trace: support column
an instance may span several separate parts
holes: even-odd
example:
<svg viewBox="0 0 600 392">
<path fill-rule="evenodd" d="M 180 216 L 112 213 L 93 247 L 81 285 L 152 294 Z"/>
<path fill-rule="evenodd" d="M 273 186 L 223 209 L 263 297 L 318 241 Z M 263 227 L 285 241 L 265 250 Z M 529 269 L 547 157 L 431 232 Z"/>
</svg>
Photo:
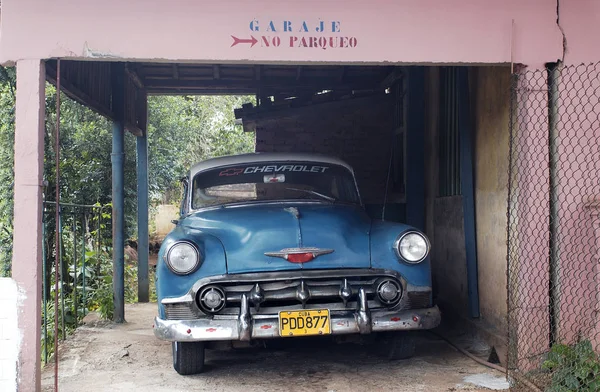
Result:
<svg viewBox="0 0 600 392">
<path fill-rule="evenodd" d="M 148 207 L 148 157 L 147 124 L 147 97 L 144 93 L 138 107 L 141 111 L 139 128 L 143 130 L 143 135 L 136 138 L 137 161 L 137 205 L 138 229 L 138 302 L 149 302 L 149 296 L 148 266 L 149 246 Z"/>
<path fill-rule="evenodd" d="M 425 230 L 425 103 L 425 69 L 421 66 L 410 67 L 408 75 L 408 98 L 406 146 L 406 160 L 407 164 L 406 177 L 406 223 L 421 230 Z"/>
<path fill-rule="evenodd" d="M 40 369 L 41 308 L 42 250 L 42 186 L 44 151 L 45 85 L 45 72 L 44 63 L 39 60 L 22 60 L 17 62 L 17 85 L 16 108 L 14 183 L 14 221 L 12 275 L 19 288 L 18 315 L 18 324 L 22 341 L 19 349 L 18 370 L 18 391 L 39 391 L 41 387 Z"/>
<path fill-rule="evenodd" d="M 113 252 L 113 288 L 114 310 L 114 322 L 121 323 L 125 321 L 124 314 L 124 201 L 124 97 L 125 93 L 124 82 L 125 69 L 123 63 L 114 63 L 111 68 L 112 80 L 112 107 L 115 118 L 112 127 L 112 152 L 111 156 L 112 168 L 112 206 Z"/>
<path fill-rule="evenodd" d="M 458 104 L 458 119 L 460 154 L 460 168 L 461 190 L 463 204 L 464 226 L 465 246 L 467 273 L 468 301 L 469 315 L 473 318 L 480 318 L 480 311 L 478 281 L 477 251 L 476 246 L 475 203 L 472 134 L 472 128 L 469 93 L 468 72 L 468 67 L 458 67 L 457 72 Z"/>
</svg>

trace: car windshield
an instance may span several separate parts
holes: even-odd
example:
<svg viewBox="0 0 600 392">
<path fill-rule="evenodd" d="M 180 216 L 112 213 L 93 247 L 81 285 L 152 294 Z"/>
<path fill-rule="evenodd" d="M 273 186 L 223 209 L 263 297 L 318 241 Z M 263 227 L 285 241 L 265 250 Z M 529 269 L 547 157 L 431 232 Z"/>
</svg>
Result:
<svg viewBox="0 0 600 392">
<path fill-rule="evenodd" d="M 197 209 L 209 206 L 250 201 L 297 200 L 317 200 L 329 202 L 359 203 L 359 198 L 352 173 L 345 167 L 326 163 L 310 162 L 289 162 L 269 162 L 251 163 L 220 167 L 198 173 L 193 179 L 192 194 L 192 209 Z"/>
</svg>

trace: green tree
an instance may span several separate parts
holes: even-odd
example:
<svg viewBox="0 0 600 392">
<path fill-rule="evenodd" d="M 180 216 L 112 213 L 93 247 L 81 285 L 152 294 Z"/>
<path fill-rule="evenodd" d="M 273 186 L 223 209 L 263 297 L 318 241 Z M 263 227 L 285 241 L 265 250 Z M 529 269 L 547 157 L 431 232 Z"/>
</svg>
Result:
<svg viewBox="0 0 600 392">
<path fill-rule="evenodd" d="M 179 197 L 179 180 L 194 163 L 212 157 L 254 151 L 254 135 L 243 132 L 242 127 L 235 125 L 233 109 L 251 100 L 251 97 L 228 96 L 157 96 L 149 98 L 149 189 L 152 203 L 176 202 Z M 111 203 L 111 125 L 110 121 L 61 94 L 60 159 L 60 190 L 62 202 L 81 204 Z M 12 251 L 14 115 L 16 80 L 14 68 L 0 68 L 0 157 L 2 164 L 0 168 L 0 270 L 3 276 L 9 274 Z M 55 200 L 56 180 L 55 174 L 56 90 L 52 85 L 46 85 L 46 120 L 44 178 L 46 182 L 45 199 L 49 201 Z M 136 174 L 135 137 L 127 132 L 125 139 L 125 191 L 126 235 L 135 237 L 136 219 Z M 54 214 L 48 212 L 46 216 L 47 226 L 48 261 L 49 267 L 53 262 Z M 106 233 L 110 233 L 112 228 L 106 227 Z"/>
<path fill-rule="evenodd" d="M 12 231 L 14 174 L 14 147 L 15 101 L 16 76 L 13 68 L 0 67 L 0 178 L 0 276 L 7 276 L 10 274 L 12 253 Z"/>
</svg>

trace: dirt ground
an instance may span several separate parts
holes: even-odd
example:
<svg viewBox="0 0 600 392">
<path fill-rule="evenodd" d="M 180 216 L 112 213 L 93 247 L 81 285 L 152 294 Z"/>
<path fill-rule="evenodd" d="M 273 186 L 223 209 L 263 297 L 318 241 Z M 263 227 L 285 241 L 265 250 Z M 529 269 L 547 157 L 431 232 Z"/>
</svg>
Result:
<svg viewBox="0 0 600 392">
<path fill-rule="evenodd" d="M 410 360 L 388 361 L 375 354 L 368 346 L 355 344 L 339 344 L 288 339 L 283 348 L 252 348 L 206 351 L 206 373 L 194 376 L 179 376 L 172 368 L 171 343 L 157 340 L 153 335 L 152 326 L 156 304 L 131 304 L 126 307 L 126 324 L 92 323 L 81 327 L 61 346 L 59 368 L 59 390 L 64 392 L 121 391 L 282 391 L 319 391 L 330 392 L 353 391 L 485 391 L 490 390 L 468 382 L 470 380 L 503 380 L 503 375 L 478 364 L 462 355 L 447 344 L 429 334 L 424 334 L 417 347 L 418 354 Z M 52 391 L 54 363 L 50 363 L 42 372 L 43 391 Z"/>
</svg>

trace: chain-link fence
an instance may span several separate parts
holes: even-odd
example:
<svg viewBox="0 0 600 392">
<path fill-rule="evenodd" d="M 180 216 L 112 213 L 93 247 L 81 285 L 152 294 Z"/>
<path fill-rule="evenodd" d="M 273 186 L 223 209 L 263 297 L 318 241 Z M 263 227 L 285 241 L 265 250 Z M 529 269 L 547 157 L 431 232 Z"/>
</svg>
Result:
<svg viewBox="0 0 600 392">
<path fill-rule="evenodd" d="M 531 387 L 531 382 L 542 390 L 559 391 L 600 391 L 600 206 L 600 64 L 550 67 L 544 70 L 518 72 L 513 76 L 508 214 L 508 258 L 509 374 L 515 382 L 515 389 Z"/>
</svg>

